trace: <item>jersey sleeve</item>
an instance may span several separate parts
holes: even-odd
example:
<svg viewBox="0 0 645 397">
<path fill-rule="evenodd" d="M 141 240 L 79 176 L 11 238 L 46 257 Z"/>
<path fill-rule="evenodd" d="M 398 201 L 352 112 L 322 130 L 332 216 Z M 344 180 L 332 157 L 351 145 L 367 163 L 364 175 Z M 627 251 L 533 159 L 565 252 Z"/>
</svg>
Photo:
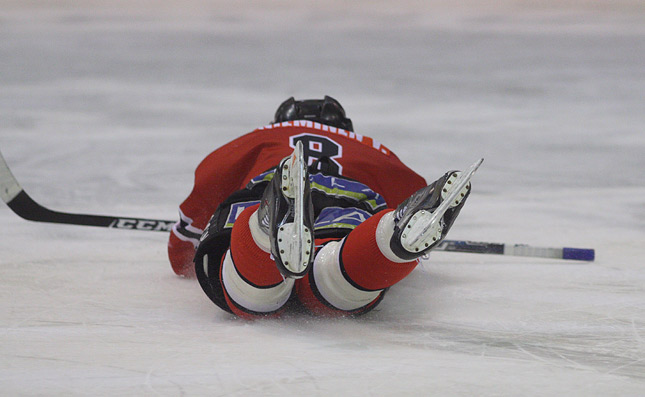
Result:
<svg viewBox="0 0 645 397">
<path fill-rule="evenodd" d="M 195 249 L 199 243 L 199 239 L 211 216 L 222 202 L 242 185 L 251 167 L 255 164 L 254 159 L 262 148 L 248 134 L 223 146 L 209 154 L 199 165 L 195 172 L 194 186 L 190 194 L 181 204 L 179 208 L 180 220 L 174 225 L 170 234 L 168 245 L 168 254 L 171 265 L 176 274 L 184 276 L 194 276 L 193 261 Z"/>
</svg>

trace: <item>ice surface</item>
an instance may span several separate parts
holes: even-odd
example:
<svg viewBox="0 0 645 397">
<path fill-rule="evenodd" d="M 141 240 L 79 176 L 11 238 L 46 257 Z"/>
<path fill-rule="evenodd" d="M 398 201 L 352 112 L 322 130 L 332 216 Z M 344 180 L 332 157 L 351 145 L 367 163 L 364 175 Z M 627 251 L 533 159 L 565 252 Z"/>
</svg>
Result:
<svg viewBox="0 0 645 397">
<path fill-rule="evenodd" d="M 0 205 L 0 389 L 3 395 L 522 395 L 645 396 L 645 27 L 642 1 L 463 1 L 275 1 L 144 1 L 26 2 L 14 0 L 0 4 L 0 147 L 15 176 L 36 200 L 57 210 L 173 219 L 178 205 L 191 190 L 194 167 L 212 149 L 270 120 L 277 105 L 290 94 L 300 98 L 334 95 L 343 103 L 359 132 L 377 138 L 430 181 L 450 169 L 465 167 L 480 156 L 487 159 L 473 181 L 473 193 L 448 238 L 595 248 L 598 260 L 591 264 L 438 252 L 390 292 L 377 311 L 359 319 L 320 319 L 304 317 L 252 322 L 239 321 L 212 306 L 195 281 L 174 277 L 166 258 L 166 234 L 29 223 Z"/>
</svg>

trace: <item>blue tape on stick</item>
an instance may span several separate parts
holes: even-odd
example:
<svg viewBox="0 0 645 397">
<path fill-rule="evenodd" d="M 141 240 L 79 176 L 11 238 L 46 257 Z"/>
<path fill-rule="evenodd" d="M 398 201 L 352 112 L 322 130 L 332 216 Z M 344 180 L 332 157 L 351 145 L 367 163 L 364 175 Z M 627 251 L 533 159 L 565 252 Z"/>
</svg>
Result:
<svg viewBox="0 0 645 397">
<path fill-rule="evenodd" d="M 564 247 L 563 250 L 563 259 L 575 260 L 588 261 L 594 261 L 595 257 L 595 249 L 568 248 Z"/>
</svg>

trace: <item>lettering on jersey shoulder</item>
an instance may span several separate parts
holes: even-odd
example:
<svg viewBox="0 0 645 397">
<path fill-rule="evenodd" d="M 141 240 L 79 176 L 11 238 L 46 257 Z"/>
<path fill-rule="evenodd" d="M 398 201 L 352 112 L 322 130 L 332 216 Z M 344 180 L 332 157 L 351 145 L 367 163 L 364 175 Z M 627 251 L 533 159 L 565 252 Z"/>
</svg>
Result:
<svg viewBox="0 0 645 397">
<path fill-rule="evenodd" d="M 338 128 L 307 120 L 297 120 L 293 121 L 287 121 L 279 123 L 267 125 L 256 130 L 269 130 L 282 127 L 303 127 L 313 129 L 343 136 L 350 139 L 357 141 L 382 153 L 389 156 L 391 152 L 387 147 L 371 137 L 362 135 L 354 132 Z"/>
<path fill-rule="evenodd" d="M 304 134 L 295 135 L 290 137 L 290 146 L 295 149 L 297 142 L 302 142 L 305 156 L 307 160 L 308 165 L 310 165 L 324 157 L 328 158 L 331 162 L 326 165 L 328 167 L 327 172 L 333 174 L 342 175 L 342 166 L 337 160 L 341 158 L 343 154 L 342 145 L 327 137 L 309 133 L 302 133 Z"/>
</svg>

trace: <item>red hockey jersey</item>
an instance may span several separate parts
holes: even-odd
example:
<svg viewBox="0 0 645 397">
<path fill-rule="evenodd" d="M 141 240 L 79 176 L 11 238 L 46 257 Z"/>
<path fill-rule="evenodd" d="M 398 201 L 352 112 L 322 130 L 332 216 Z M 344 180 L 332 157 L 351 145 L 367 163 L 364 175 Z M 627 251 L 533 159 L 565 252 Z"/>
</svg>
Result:
<svg viewBox="0 0 645 397">
<path fill-rule="evenodd" d="M 168 246 L 169 258 L 173 269 L 178 275 L 190 276 L 194 274 L 193 257 L 200 235 L 220 203 L 237 190 L 244 188 L 251 179 L 275 166 L 285 157 L 291 154 L 297 142 L 302 140 L 305 154 L 310 164 L 323 157 L 327 157 L 334 172 L 361 182 L 383 196 L 389 207 L 394 207 L 426 184 L 424 179 L 401 162 L 396 155 L 384 146 L 371 138 L 352 132 L 305 120 L 286 122 L 265 126 L 232 141 L 209 154 L 196 169 L 194 187 L 187 199 L 180 206 L 180 221 L 173 227 Z"/>
</svg>

